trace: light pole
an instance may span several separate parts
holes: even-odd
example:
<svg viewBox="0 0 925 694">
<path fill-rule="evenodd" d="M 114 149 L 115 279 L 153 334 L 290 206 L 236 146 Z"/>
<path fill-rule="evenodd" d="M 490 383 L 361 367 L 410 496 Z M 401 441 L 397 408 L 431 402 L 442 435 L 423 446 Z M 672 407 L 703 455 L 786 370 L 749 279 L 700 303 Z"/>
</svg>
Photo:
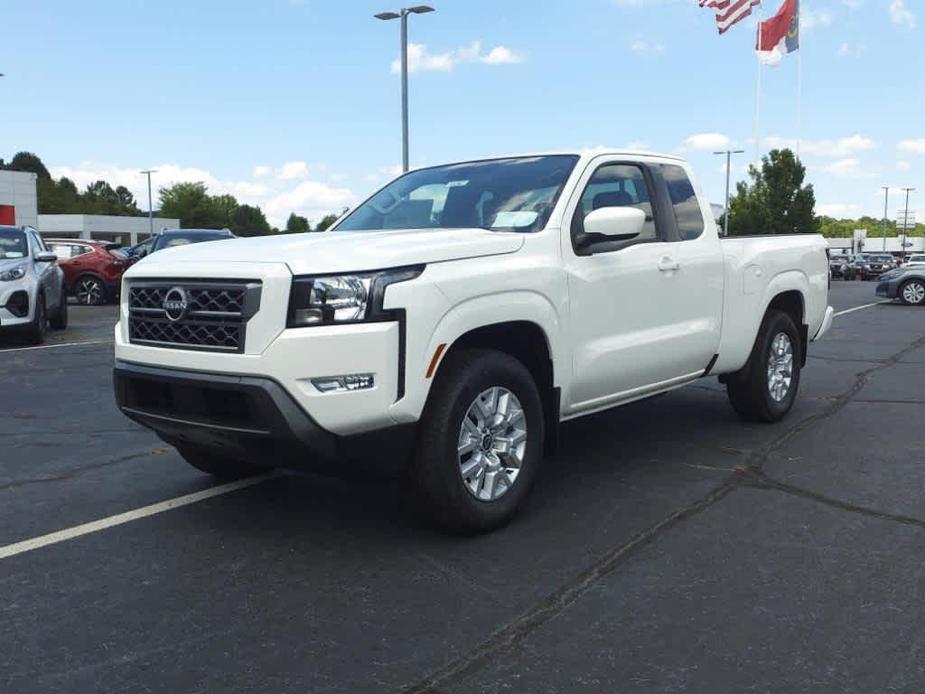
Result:
<svg viewBox="0 0 925 694">
<path fill-rule="evenodd" d="M 730 176 L 731 178 L 731 155 L 744 153 L 744 150 L 727 150 L 712 153 L 715 155 L 725 155 L 726 159 L 726 180 L 723 225 L 723 236 L 728 236 L 729 222 Z"/>
<path fill-rule="evenodd" d="M 885 253 L 886 247 L 886 239 L 888 220 L 889 215 L 888 208 L 889 186 L 881 186 L 882 190 L 884 190 L 885 196 L 885 201 L 883 222 L 882 226 L 883 242 L 883 247 L 882 249 Z"/>
<path fill-rule="evenodd" d="M 912 187 L 901 188 L 906 194 L 903 230 L 904 234 L 903 238 L 905 242 L 905 235 L 908 230 L 909 220 L 909 202 L 910 192 L 917 190 Z M 903 245 L 902 251 L 903 255 L 903 259 L 905 259 L 905 245 Z"/>
<path fill-rule="evenodd" d="M 147 181 L 149 205 L 149 211 L 148 215 L 149 219 L 149 237 L 153 237 L 153 207 L 152 198 L 151 175 L 152 173 L 156 173 L 156 170 L 146 170 L 139 172 L 143 175 L 147 175 Z"/>
<path fill-rule="evenodd" d="M 374 15 L 375 18 L 385 21 L 395 19 L 401 19 L 401 79 L 402 101 L 402 150 L 403 172 L 407 172 L 409 168 L 409 136 L 408 113 L 408 76 L 407 53 L 407 19 L 409 14 L 420 14 L 433 12 L 434 8 L 424 5 L 407 8 L 402 8 L 397 12 L 384 12 Z"/>
</svg>

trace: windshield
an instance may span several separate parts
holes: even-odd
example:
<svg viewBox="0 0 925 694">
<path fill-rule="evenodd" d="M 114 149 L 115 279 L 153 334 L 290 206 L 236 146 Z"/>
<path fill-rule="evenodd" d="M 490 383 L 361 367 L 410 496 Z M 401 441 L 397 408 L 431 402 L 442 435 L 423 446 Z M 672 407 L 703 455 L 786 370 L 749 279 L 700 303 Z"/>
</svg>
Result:
<svg viewBox="0 0 925 694">
<path fill-rule="evenodd" d="M 173 234 L 165 234 L 159 237 L 154 246 L 155 251 L 167 248 L 195 243 L 229 238 L 227 233 L 221 231 L 217 231 L 213 233 L 205 233 L 201 232 L 186 234 L 179 233 Z"/>
<path fill-rule="evenodd" d="M 873 256 L 869 256 L 868 259 L 869 261 L 878 263 L 889 262 L 893 260 L 892 256 L 886 255 L 875 255 Z"/>
<path fill-rule="evenodd" d="M 25 233 L 18 229 L 0 229 L 0 259 L 13 259 L 26 257 L 28 253 L 26 237 Z"/>
<path fill-rule="evenodd" d="M 392 182 L 361 205 L 337 226 L 334 231 L 421 229 L 481 228 L 500 231 L 533 232 L 544 228 L 564 184 L 579 158 L 571 154 L 522 158 L 500 159 L 455 164 L 414 171 Z"/>
</svg>

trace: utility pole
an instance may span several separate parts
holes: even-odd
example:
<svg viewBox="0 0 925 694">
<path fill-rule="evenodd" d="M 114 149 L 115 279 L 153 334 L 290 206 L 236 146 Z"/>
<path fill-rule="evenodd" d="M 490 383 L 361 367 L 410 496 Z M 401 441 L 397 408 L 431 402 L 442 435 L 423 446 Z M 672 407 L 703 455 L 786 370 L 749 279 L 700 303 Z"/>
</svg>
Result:
<svg viewBox="0 0 925 694">
<path fill-rule="evenodd" d="M 401 91 L 402 113 L 402 170 L 406 173 L 409 169 L 409 130 L 408 107 L 408 71 L 407 48 L 407 19 L 410 14 L 422 14 L 435 11 L 434 8 L 424 5 L 407 8 L 402 8 L 397 12 L 384 12 L 374 15 L 375 18 L 385 21 L 395 19 L 401 19 Z"/>
<path fill-rule="evenodd" d="M 153 237 L 153 210 L 152 195 L 151 174 L 156 172 L 156 170 L 145 170 L 140 172 L 143 175 L 147 176 L 148 197 L 149 205 L 149 211 L 148 215 L 149 219 L 149 237 Z"/>
<path fill-rule="evenodd" d="M 730 189 L 731 167 L 731 155 L 744 153 L 744 150 L 727 150 L 712 153 L 715 155 L 725 155 L 726 159 L 726 174 L 725 195 L 723 225 L 723 236 L 728 236 L 729 230 L 729 209 Z"/>
<path fill-rule="evenodd" d="M 903 249 L 902 247 L 903 261 L 905 258 L 905 236 L 908 232 L 909 220 L 909 202 L 910 192 L 917 190 L 912 187 L 901 188 L 905 193 L 905 204 L 903 230 L 904 233 L 903 238 Z"/>
<path fill-rule="evenodd" d="M 889 215 L 888 210 L 889 186 L 881 186 L 885 194 L 884 214 L 882 227 L 883 241 L 883 250 L 885 253 L 886 247 L 886 239 L 888 220 Z"/>
</svg>

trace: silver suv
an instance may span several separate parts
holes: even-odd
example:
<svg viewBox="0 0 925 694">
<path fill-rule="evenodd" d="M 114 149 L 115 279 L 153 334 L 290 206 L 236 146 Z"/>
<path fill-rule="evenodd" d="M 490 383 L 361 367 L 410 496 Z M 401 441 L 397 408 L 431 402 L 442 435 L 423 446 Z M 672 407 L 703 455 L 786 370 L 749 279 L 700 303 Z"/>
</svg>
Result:
<svg viewBox="0 0 925 694">
<path fill-rule="evenodd" d="M 48 325 L 55 329 L 67 328 L 67 306 L 64 288 L 63 272 L 57 265 L 57 256 L 48 250 L 35 228 L 24 226 L 0 226 L 0 332 L 15 331 L 23 333 L 30 342 L 37 344 L 43 342 Z"/>
</svg>

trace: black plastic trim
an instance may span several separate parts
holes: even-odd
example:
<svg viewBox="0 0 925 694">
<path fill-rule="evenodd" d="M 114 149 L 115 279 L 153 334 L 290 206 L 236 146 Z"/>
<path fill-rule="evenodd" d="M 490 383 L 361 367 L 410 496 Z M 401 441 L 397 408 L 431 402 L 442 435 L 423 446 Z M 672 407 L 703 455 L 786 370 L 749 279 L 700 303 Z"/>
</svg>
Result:
<svg viewBox="0 0 925 694">
<path fill-rule="evenodd" d="M 714 367 L 717 361 L 719 356 L 718 354 L 714 354 L 705 369 L 701 377 L 705 377 L 709 375 Z"/>
</svg>

